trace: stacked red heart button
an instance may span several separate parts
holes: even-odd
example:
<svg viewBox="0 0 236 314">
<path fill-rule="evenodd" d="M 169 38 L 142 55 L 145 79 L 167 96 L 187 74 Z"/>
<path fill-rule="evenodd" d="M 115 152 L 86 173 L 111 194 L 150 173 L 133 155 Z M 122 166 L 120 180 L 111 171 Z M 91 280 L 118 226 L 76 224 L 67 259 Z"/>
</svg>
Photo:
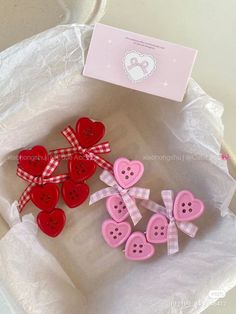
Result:
<svg viewBox="0 0 236 314">
<path fill-rule="evenodd" d="M 46 168 L 50 160 L 48 153 L 45 147 L 41 146 L 35 146 L 28 150 L 24 150 L 19 153 L 18 158 L 18 166 L 21 170 L 21 177 L 26 180 L 32 177 L 36 179 L 36 182 L 30 186 L 28 193 L 29 193 L 29 197 L 33 204 L 41 210 L 37 217 L 37 222 L 39 227 L 43 232 L 49 236 L 54 237 L 60 234 L 63 229 L 65 224 L 66 218 L 64 211 L 60 209 L 55 208 L 59 200 L 59 189 L 56 183 L 43 183 L 43 181 L 37 181 L 37 179 L 41 178 L 45 175 L 47 177 L 46 173 L 44 174 Z"/>
<path fill-rule="evenodd" d="M 75 153 L 68 162 L 68 166 L 69 180 L 63 183 L 62 188 L 62 195 L 65 202 L 68 207 L 73 208 L 78 206 L 82 204 L 87 198 L 89 194 L 89 186 L 84 182 L 92 177 L 96 170 L 97 164 L 93 160 L 87 159 L 79 153 Z M 86 117 L 78 119 L 76 126 L 76 136 L 81 146 L 86 149 L 92 146 L 101 140 L 105 133 L 105 126 L 100 122 L 95 122 Z"/>
<path fill-rule="evenodd" d="M 18 158 L 18 166 L 25 171 L 30 174 L 34 176 L 40 176 L 43 172 L 48 162 L 49 158 L 47 150 L 42 146 L 35 146 L 31 149 L 27 150 L 23 150 L 19 153 Z"/>
<path fill-rule="evenodd" d="M 41 211 L 38 215 L 37 217 L 37 221 L 38 225 L 42 231 L 46 234 L 51 237 L 55 237 L 59 235 L 62 231 L 64 227 L 66 221 L 66 217 L 64 212 L 62 209 L 56 208 L 50 212 Z"/>
<path fill-rule="evenodd" d="M 30 196 L 33 203 L 40 209 L 45 211 L 49 211 L 53 210 L 56 206 L 58 202 L 59 198 L 59 189 L 57 185 L 52 183 L 47 183 L 47 184 L 39 186 L 33 186 L 30 192 Z"/>
<path fill-rule="evenodd" d="M 68 171 L 70 176 L 73 181 L 77 182 L 81 182 L 86 180 L 92 176 L 95 173 L 96 169 L 96 165 L 94 161 L 85 159 L 82 155 L 78 154 L 76 154 L 72 156 L 72 159 L 68 161 Z"/>
<path fill-rule="evenodd" d="M 76 126 L 77 137 L 81 146 L 85 148 L 87 148 L 92 146 L 100 141 L 103 137 L 105 133 L 105 126 L 100 122 L 94 122 L 88 118 L 87 117 L 83 117 L 78 120 Z"/>
<path fill-rule="evenodd" d="M 49 155 L 45 147 L 37 145 L 30 149 L 22 150 L 18 156 L 18 164 L 17 175 L 30 184 L 22 194 L 19 200 L 19 209 L 20 213 L 29 200 L 37 207 L 40 211 L 37 217 L 37 222 L 40 229 L 49 236 L 54 237 L 58 236 L 62 231 L 64 227 L 66 219 L 66 215 L 62 209 L 56 208 L 60 197 L 60 190 L 58 184 L 62 182 L 62 197 L 66 205 L 71 208 L 79 207 L 89 196 L 89 186 L 84 182 L 94 175 L 98 166 L 111 170 L 113 165 L 98 155 L 110 152 L 110 147 L 108 142 L 95 145 L 101 140 L 105 133 L 105 126 L 100 122 L 92 120 L 86 117 L 82 117 L 77 122 L 75 131 L 69 126 L 62 132 L 73 147 L 64 149 L 59 148 L 51 151 Z M 64 154 L 69 152 L 68 170 L 67 174 L 52 176 L 52 174 L 64 157 L 60 158 L 60 153 Z M 77 150 L 73 150 L 76 146 Z"/>
<path fill-rule="evenodd" d="M 72 208 L 80 206 L 87 198 L 89 194 L 89 186 L 85 183 L 76 183 L 71 180 L 68 180 L 64 182 L 62 186 L 62 195 L 65 202 L 68 207 Z"/>
</svg>

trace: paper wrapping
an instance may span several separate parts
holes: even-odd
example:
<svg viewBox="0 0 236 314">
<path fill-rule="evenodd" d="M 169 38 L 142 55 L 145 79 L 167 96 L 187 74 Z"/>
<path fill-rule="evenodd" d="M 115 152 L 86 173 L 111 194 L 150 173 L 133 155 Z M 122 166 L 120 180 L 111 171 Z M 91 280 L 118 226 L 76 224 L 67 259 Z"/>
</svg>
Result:
<svg viewBox="0 0 236 314">
<path fill-rule="evenodd" d="M 191 79 L 183 102 L 179 103 L 84 77 L 81 75 L 93 27 L 77 24 L 56 27 L 12 47 L 0 54 L 0 146 L 0 212 L 11 225 L 11 206 L 27 185 L 15 175 L 17 155 L 20 149 L 38 144 L 44 145 L 49 149 L 69 146 L 59 131 L 69 124 L 73 126 L 79 117 L 86 116 L 102 121 L 106 125 L 107 131 L 104 140 L 110 140 L 112 152 L 109 156 L 112 163 L 119 156 L 142 160 L 146 171 L 138 186 L 151 188 L 151 200 L 161 203 L 160 190 L 172 189 L 176 192 L 182 189 L 188 189 L 205 202 L 206 210 L 203 216 L 196 221 L 199 231 L 195 239 L 191 239 L 179 232 L 180 252 L 173 256 L 167 256 L 166 244 L 156 246 L 156 255 L 147 262 L 134 262 L 126 260 L 121 249 L 110 249 L 101 237 L 101 224 L 108 215 L 103 201 L 89 207 L 87 202 L 75 209 L 68 209 L 61 200 L 58 207 L 65 209 L 67 221 L 64 232 L 53 240 L 40 231 L 30 235 L 25 223 L 18 223 L 1 241 L 0 277 L 10 287 L 11 292 L 27 313 L 87 313 L 92 314 L 161 313 L 199 313 L 216 300 L 212 295 L 211 290 L 229 291 L 236 283 L 236 242 L 231 240 L 235 237 L 235 218 L 229 210 L 229 204 L 235 190 L 235 182 L 228 172 L 226 161 L 221 159 L 220 150 L 223 133 L 222 115 L 224 106 L 209 96 Z M 88 183 L 92 193 L 104 187 L 99 179 L 100 169 Z M 141 208 L 144 220 L 134 229 L 144 231 L 150 213 Z M 38 211 L 30 202 L 22 213 L 37 215 Z"/>
</svg>

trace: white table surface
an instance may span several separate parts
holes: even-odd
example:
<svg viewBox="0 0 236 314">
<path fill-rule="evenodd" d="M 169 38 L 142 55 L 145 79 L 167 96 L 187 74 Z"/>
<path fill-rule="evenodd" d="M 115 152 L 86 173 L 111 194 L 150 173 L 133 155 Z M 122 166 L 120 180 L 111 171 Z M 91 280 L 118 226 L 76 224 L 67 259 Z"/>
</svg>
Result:
<svg viewBox="0 0 236 314">
<path fill-rule="evenodd" d="M 235 59 L 236 53 L 236 20 L 235 16 L 236 4 L 235 0 L 154 0 L 108 0 L 107 10 L 101 22 L 121 28 L 196 48 L 199 52 L 193 72 L 193 78 L 205 89 L 208 94 L 224 103 L 225 109 L 223 120 L 225 127 L 225 141 L 232 153 L 232 158 L 236 159 L 236 138 L 235 133 L 236 103 L 236 63 Z M 99 5 L 102 13 L 106 0 L 11 0 L 0 0 L 0 51 L 25 38 L 61 23 L 82 22 L 94 22 L 96 9 Z M 234 314 L 236 310 L 236 289 L 234 289 L 203 313 L 207 314 Z M 0 227 L 0 235 L 4 233 L 6 228 Z"/>
</svg>

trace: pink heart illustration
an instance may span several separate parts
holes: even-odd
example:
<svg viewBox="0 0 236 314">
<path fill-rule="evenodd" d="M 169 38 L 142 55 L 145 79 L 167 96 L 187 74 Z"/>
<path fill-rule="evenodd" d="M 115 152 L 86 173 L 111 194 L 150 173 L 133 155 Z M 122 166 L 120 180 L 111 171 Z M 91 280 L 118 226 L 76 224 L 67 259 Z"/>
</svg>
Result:
<svg viewBox="0 0 236 314">
<path fill-rule="evenodd" d="M 115 178 L 121 187 L 126 188 L 128 188 L 134 185 L 142 176 L 144 171 L 144 167 L 142 163 L 141 162 L 137 160 L 129 161 L 128 159 L 124 158 L 118 158 L 115 162 L 113 167 L 114 173 Z"/>
<path fill-rule="evenodd" d="M 135 232 L 131 234 L 126 243 L 125 250 L 125 255 L 127 259 L 139 261 L 140 260 L 146 260 L 152 257 L 155 251 L 154 246 L 151 244 L 147 242 L 146 238 L 143 233 L 139 232 Z"/>
<path fill-rule="evenodd" d="M 110 215 L 116 222 L 120 222 L 125 220 L 129 215 L 128 211 L 124 202 L 123 201 L 122 197 L 118 195 L 114 195 L 109 197 L 108 197 L 106 201 L 106 206 L 107 210 Z"/>
<path fill-rule="evenodd" d="M 128 222 L 124 222 L 118 223 L 111 219 L 110 219 L 103 221 L 102 228 L 102 234 L 106 242 L 110 247 L 115 248 L 119 246 L 126 241 L 129 236 L 131 232 L 131 227 L 129 223 Z"/>
<path fill-rule="evenodd" d="M 190 221 L 195 219 L 202 215 L 202 214 L 204 210 L 204 205 L 202 201 L 198 199 L 194 198 L 193 194 L 189 191 L 183 190 L 178 193 L 175 199 L 173 213 L 176 220 L 183 221 Z"/>
<path fill-rule="evenodd" d="M 148 242 L 155 243 L 163 243 L 167 242 L 167 237 L 168 221 L 166 217 L 160 214 L 154 214 L 150 219 L 147 226 L 146 237 Z"/>
</svg>

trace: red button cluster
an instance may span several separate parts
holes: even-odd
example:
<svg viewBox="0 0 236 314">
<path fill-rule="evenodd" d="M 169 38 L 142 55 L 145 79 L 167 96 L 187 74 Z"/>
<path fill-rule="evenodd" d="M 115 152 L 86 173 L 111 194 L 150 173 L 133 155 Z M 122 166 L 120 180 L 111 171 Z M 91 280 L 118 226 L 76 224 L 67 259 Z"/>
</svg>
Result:
<svg viewBox="0 0 236 314">
<path fill-rule="evenodd" d="M 64 211 L 57 207 L 60 197 L 60 190 L 58 184 L 62 183 L 61 191 L 63 200 L 69 208 L 74 208 L 80 206 L 87 198 L 89 194 L 89 187 L 85 181 L 92 177 L 96 171 L 97 165 L 87 150 L 100 141 L 105 133 L 105 126 L 100 122 L 95 122 L 86 117 L 78 119 L 76 126 L 75 138 L 78 143 L 78 151 L 73 148 L 61 149 L 53 150 L 50 155 L 44 146 L 35 146 L 31 149 L 27 150 L 22 150 L 18 155 L 18 166 L 17 175 L 30 183 L 20 198 L 19 203 L 25 205 L 30 199 L 40 211 L 37 217 L 37 222 L 40 229 L 46 234 L 51 237 L 57 237 L 62 231 L 66 221 L 66 216 Z M 68 165 L 68 173 L 61 175 L 52 176 L 52 174 L 63 159 L 54 152 L 59 151 L 65 152 L 65 150 L 70 152 L 66 161 Z M 55 161 L 55 167 L 49 171 L 53 164 L 52 160 Z M 104 160 L 104 163 L 110 167 L 110 163 Z M 104 143 L 106 147 L 110 144 Z"/>
</svg>

